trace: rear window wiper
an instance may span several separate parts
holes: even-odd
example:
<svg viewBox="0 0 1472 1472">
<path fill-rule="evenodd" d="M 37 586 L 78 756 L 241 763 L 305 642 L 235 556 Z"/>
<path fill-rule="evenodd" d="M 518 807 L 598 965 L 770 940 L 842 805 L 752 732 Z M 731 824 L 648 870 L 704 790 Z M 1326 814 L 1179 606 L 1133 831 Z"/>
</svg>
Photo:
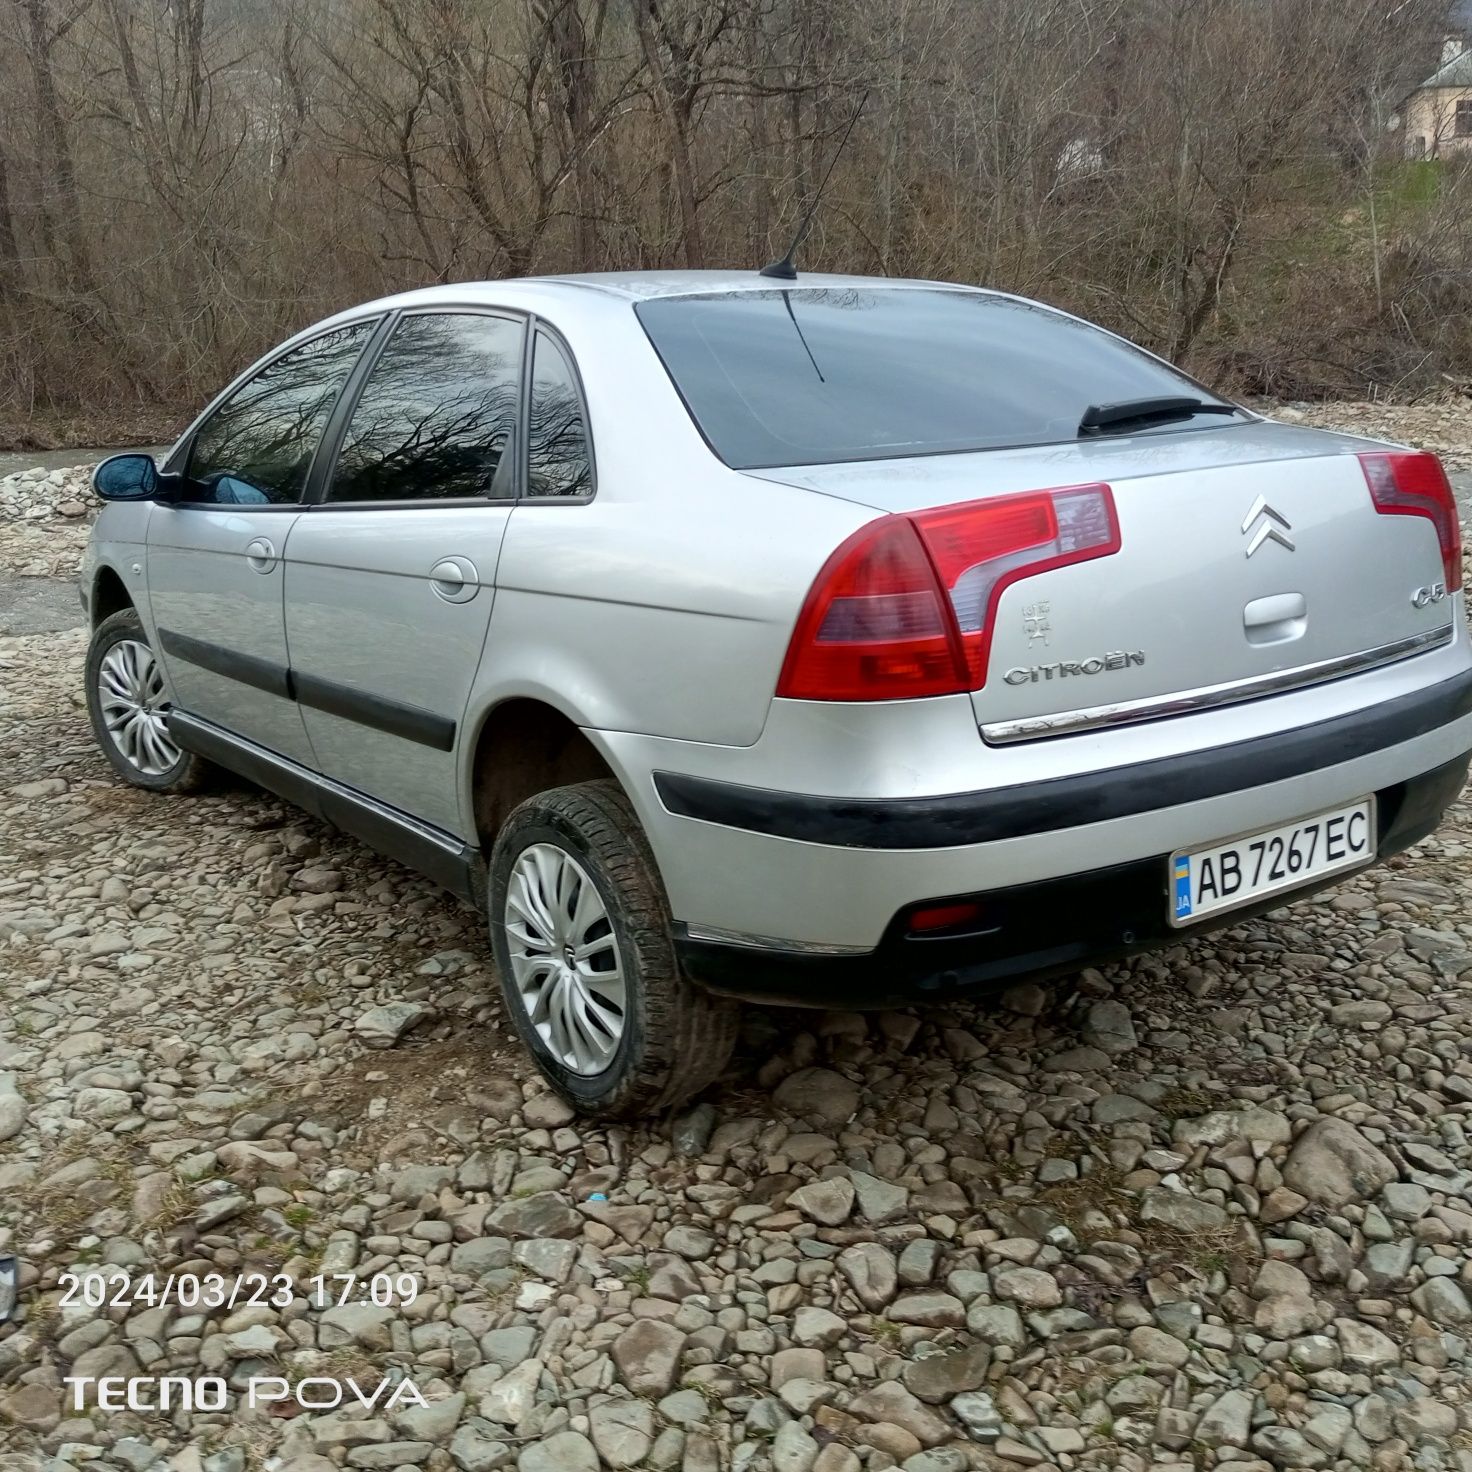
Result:
<svg viewBox="0 0 1472 1472">
<path fill-rule="evenodd" d="M 1230 415 L 1238 413 L 1232 405 L 1213 403 L 1191 396 L 1167 396 L 1129 400 L 1088 406 L 1080 421 L 1077 432 L 1079 437 L 1092 437 L 1145 425 L 1192 417 L 1199 414 Z"/>
</svg>

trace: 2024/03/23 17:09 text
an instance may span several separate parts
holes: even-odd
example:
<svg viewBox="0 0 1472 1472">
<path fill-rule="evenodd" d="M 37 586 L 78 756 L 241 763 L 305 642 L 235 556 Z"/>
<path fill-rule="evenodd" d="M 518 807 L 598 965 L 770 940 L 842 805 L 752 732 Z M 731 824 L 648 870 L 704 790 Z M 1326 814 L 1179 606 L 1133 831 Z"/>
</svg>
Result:
<svg viewBox="0 0 1472 1472">
<path fill-rule="evenodd" d="M 78 1303 L 97 1309 L 174 1303 L 183 1308 L 233 1308 L 264 1304 L 283 1309 L 301 1295 L 320 1308 L 365 1300 L 379 1306 L 406 1306 L 416 1301 L 420 1287 L 414 1275 L 380 1273 L 367 1276 L 346 1272 L 313 1275 L 300 1284 L 288 1274 L 247 1273 L 230 1279 L 221 1274 L 159 1274 L 150 1272 L 136 1278 L 121 1267 L 78 1273 L 63 1273 L 58 1281 L 63 1292 L 60 1306 Z"/>
</svg>

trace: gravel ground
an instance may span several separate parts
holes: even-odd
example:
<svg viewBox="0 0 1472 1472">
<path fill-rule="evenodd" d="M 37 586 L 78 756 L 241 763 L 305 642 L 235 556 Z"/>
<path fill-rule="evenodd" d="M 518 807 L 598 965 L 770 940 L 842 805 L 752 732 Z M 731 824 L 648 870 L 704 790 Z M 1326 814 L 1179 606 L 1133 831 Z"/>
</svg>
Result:
<svg viewBox="0 0 1472 1472">
<path fill-rule="evenodd" d="M 637 1467 L 676 1472 L 959 1472 L 968 1468 L 1472 1469 L 1472 913 L 1472 808 L 1460 803 L 1434 840 L 1322 897 L 1151 958 L 968 1005 L 889 1014 L 753 1014 L 729 1077 L 690 1112 L 633 1129 L 577 1122 L 525 1064 L 495 1001 L 478 919 L 413 875 L 248 787 L 162 800 L 119 786 L 92 745 L 78 688 L 83 632 L 0 637 L 0 998 L 0 1250 L 19 1259 L 20 1300 L 0 1327 L 0 1467 L 174 1468 L 178 1472 L 416 1468 L 561 1472 Z M 289 1302 L 230 1307 L 62 1304 L 64 1272 L 103 1268 L 132 1274 L 283 1275 Z M 66 476 L 57 482 L 0 481 L 0 568 L 66 571 L 85 526 Z M 75 1410 L 63 1377 L 223 1375 L 233 1392 L 224 1411 Z M 304 1390 L 314 1377 L 390 1391 L 371 1408 L 249 1407 L 248 1380 L 274 1376 Z M 345 1270 L 413 1280 L 413 1303 L 322 1305 L 310 1279 Z M 1470 409 L 1441 427 L 1472 446 Z"/>
<path fill-rule="evenodd" d="M 1391 440 L 1436 452 L 1451 471 L 1472 471 L 1472 399 L 1462 398 L 1415 405 L 1398 405 L 1335 402 L 1331 403 L 1257 404 L 1258 410 L 1288 422 Z"/>
</svg>

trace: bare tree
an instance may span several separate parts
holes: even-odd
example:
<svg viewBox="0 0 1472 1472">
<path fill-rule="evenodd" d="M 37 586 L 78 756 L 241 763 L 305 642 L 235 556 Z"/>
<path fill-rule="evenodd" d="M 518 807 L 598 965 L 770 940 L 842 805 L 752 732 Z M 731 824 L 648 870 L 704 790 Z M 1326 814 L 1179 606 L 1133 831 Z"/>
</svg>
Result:
<svg viewBox="0 0 1472 1472">
<path fill-rule="evenodd" d="M 754 267 L 784 248 L 861 95 L 872 99 L 836 168 L 801 260 L 805 266 L 981 281 L 1082 309 L 1174 358 L 1248 388 L 1399 393 L 1472 375 L 1472 260 L 1467 247 L 1472 167 L 1405 162 L 1391 122 L 1402 95 L 1434 64 L 1448 0 L 898 0 L 873 8 L 826 0 L 99 0 L 0 0 L 0 416 L 70 411 L 112 402 L 184 406 L 287 331 L 349 302 L 422 282 L 578 268 L 665 265 Z"/>
</svg>

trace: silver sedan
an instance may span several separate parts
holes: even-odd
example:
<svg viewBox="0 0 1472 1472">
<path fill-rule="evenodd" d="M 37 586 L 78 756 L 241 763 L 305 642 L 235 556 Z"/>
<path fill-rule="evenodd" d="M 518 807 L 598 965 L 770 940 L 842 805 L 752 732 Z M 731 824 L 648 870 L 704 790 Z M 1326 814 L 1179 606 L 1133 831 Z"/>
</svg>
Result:
<svg viewBox="0 0 1472 1472">
<path fill-rule="evenodd" d="M 548 1079 L 580 1109 L 615 1116 L 670 1106 L 709 1084 L 730 1056 L 739 1002 L 881 1007 L 961 994 L 1171 942 L 1305 894 L 1427 835 L 1463 784 L 1472 747 L 1472 663 L 1462 614 L 1459 524 L 1445 475 L 1433 455 L 1264 420 L 1112 334 L 1037 303 L 969 286 L 807 275 L 782 283 L 755 273 L 637 273 L 443 286 L 355 307 L 291 339 L 228 385 L 162 461 L 118 456 L 95 473 L 103 508 L 82 586 L 94 628 L 86 690 L 99 743 L 125 781 L 171 793 L 229 767 L 404 860 L 484 909 L 510 1016 Z"/>
</svg>

